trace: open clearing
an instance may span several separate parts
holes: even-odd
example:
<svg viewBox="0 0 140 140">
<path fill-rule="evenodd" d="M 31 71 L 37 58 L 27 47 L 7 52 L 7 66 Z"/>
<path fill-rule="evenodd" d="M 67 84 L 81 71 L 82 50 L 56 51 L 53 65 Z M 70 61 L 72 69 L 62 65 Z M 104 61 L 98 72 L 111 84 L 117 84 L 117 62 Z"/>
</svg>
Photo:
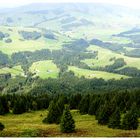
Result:
<svg viewBox="0 0 140 140">
<path fill-rule="evenodd" d="M 131 67 L 135 67 L 139 69 L 140 69 L 140 58 L 129 57 L 122 55 L 124 54 L 119 54 L 107 49 L 103 48 L 100 47 L 95 45 L 92 45 L 86 49 L 89 51 L 98 51 L 98 56 L 94 59 L 86 59 L 81 61 L 83 62 L 90 66 L 91 67 L 95 67 L 93 68 L 100 67 L 106 67 L 104 66 L 113 64 L 113 61 L 110 61 L 110 59 L 115 57 L 116 59 L 119 58 L 124 58 L 124 61 L 128 64 L 125 66 Z"/>
<path fill-rule="evenodd" d="M 14 77 L 18 75 L 19 75 L 23 76 L 24 74 L 23 70 L 20 65 L 19 66 L 15 66 L 11 68 L 5 67 L 6 68 L 1 68 L 0 70 L 0 74 L 2 74 L 11 73 L 12 77 Z"/>
<path fill-rule="evenodd" d="M 74 72 L 76 76 L 81 77 L 81 76 L 85 76 L 85 78 L 102 78 L 106 80 L 113 79 L 130 78 L 127 76 L 121 75 L 107 72 L 99 71 L 95 71 L 84 69 L 79 68 L 74 66 L 69 66 L 69 70 L 73 71 Z"/>
<path fill-rule="evenodd" d="M 30 72 L 35 73 L 36 73 L 36 76 L 38 76 L 43 79 L 50 78 L 48 77 L 53 78 L 57 78 L 59 71 L 59 70 L 56 65 L 51 61 L 53 60 L 47 60 L 45 61 L 40 61 L 33 63 L 29 70 Z"/>
</svg>

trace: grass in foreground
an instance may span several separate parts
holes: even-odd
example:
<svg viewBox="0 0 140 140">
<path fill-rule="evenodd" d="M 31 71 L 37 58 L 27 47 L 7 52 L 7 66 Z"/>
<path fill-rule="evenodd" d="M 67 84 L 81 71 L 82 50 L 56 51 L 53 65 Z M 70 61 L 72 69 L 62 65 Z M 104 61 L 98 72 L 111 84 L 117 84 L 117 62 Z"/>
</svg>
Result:
<svg viewBox="0 0 140 140">
<path fill-rule="evenodd" d="M 137 129 L 139 130 L 130 130 L 132 131 L 126 130 L 111 129 L 106 126 L 98 125 L 97 120 L 95 120 L 95 116 L 85 115 L 80 115 L 78 111 L 76 110 L 72 110 L 71 112 L 75 121 L 76 127 L 76 132 L 67 134 L 66 133 L 62 133 L 61 134 L 59 125 L 53 124 L 43 124 L 42 121 L 45 116 L 46 118 L 47 112 L 48 114 L 47 110 L 41 110 L 43 111 L 38 111 L 27 113 L 26 113 L 19 115 L 8 114 L 4 116 L 0 116 L 0 122 L 1 122 L 5 125 L 5 129 L 1 132 L 0 131 L 0 136 L 3 137 L 136 137 L 140 136 L 140 128 Z"/>
</svg>

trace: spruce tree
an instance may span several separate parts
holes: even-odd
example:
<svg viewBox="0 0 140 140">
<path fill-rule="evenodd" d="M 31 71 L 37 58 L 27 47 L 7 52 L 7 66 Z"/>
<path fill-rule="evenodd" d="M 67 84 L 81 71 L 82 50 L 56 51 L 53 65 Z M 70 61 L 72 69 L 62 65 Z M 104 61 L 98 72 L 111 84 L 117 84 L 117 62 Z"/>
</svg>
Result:
<svg viewBox="0 0 140 140">
<path fill-rule="evenodd" d="M 92 101 L 89 106 L 88 114 L 92 115 L 96 115 L 98 107 L 99 107 L 99 101 L 96 99 Z"/>
<path fill-rule="evenodd" d="M 43 123 L 46 123 L 51 124 L 56 122 L 57 118 L 55 110 L 55 107 L 56 109 L 54 101 L 52 101 L 49 106 L 49 111 L 47 117 L 43 119 Z"/>
<path fill-rule="evenodd" d="M 24 100 L 20 98 L 18 98 L 14 103 L 13 109 L 13 113 L 16 114 L 21 114 L 25 112 L 26 112 L 26 104 Z"/>
<path fill-rule="evenodd" d="M 64 107 L 64 97 L 62 96 L 63 97 L 60 96 L 56 104 L 56 109 L 55 107 L 56 111 L 57 118 L 55 123 L 59 124 L 61 120 L 61 117 L 63 113 Z"/>
<path fill-rule="evenodd" d="M 64 133 L 70 133 L 75 131 L 75 121 L 73 119 L 69 109 L 68 105 L 66 105 L 63 113 L 60 125 L 61 132 Z"/>
<path fill-rule="evenodd" d="M 4 115 L 5 113 L 4 108 L 1 102 L 0 103 L 0 115 Z"/>
<path fill-rule="evenodd" d="M 85 97 L 84 95 L 80 102 L 79 107 L 80 113 L 83 114 L 87 114 L 89 109 L 89 95 L 85 95 Z"/>
<path fill-rule="evenodd" d="M 136 130 L 138 127 L 138 120 L 137 109 L 135 105 L 133 105 L 130 111 L 127 112 L 124 116 L 122 122 L 122 129 L 127 130 Z"/>
<path fill-rule="evenodd" d="M 47 116 L 43 121 L 45 123 L 49 123 L 50 124 L 54 123 L 59 124 L 61 119 L 62 113 L 63 115 L 64 103 L 64 98 L 63 97 L 59 97 L 58 101 L 55 103 L 54 102 L 54 101 L 51 102 L 49 108 L 49 112 Z"/>
<path fill-rule="evenodd" d="M 116 129 L 114 128 L 119 129 L 120 128 L 120 124 L 121 116 L 119 108 L 116 108 L 115 112 L 113 113 L 109 119 L 108 127 L 111 128 Z"/>
<path fill-rule="evenodd" d="M 110 115 L 111 115 L 110 108 L 109 108 L 107 103 L 104 104 L 104 106 L 103 104 L 99 110 L 97 120 L 98 118 L 98 123 L 102 125 L 104 125 L 108 124 Z"/>
<path fill-rule="evenodd" d="M 9 112 L 8 102 L 7 101 L 5 97 L 0 97 L 0 115 L 3 115 Z"/>
<path fill-rule="evenodd" d="M 5 127 L 0 121 L 0 131 L 2 131 Z"/>
</svg>

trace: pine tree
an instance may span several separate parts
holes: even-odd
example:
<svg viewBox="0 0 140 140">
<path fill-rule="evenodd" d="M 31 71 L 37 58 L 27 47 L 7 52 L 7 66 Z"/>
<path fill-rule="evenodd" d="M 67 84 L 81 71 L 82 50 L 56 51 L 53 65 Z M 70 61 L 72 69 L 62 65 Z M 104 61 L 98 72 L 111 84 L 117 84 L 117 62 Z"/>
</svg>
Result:
<svg viewBox="0 0 140 140">
<path fill-rule="evenodd" d="M 114 113 L 113 113 L 109 119 L 108 127 L 111 128 L 115 129 L 115 128 L 119 129 L 120 127 L 120 123 L 121 117 L 119 108 L 117 108 Z"/>
<path fill-rule="evenodd" d="M 2 131 L 5 127 L 0 121 L 0 131 Z"/>
<path fill-rule="evenodd" d="M 62 117 L 60 125 L 61 132 L 64 133 L 70 133 L 75 131 L 75 121 L 73 119 L 68 106 L 65 106 L 65 107 Z"/>
<path fill-rule="evenodd" d="M 21 114 L 25 112 L 26 112 L 26 104 L 24 100 L 20 98 L 18 98 L 14 103 L 13 109 L 13 113 L 16 114 Z"/>
<path fill-rule="evenodd" d="M 64 106 L 64 97 L 62 96 L 63 97 L 60 96 L 56 104 L 56 108 L 54 109 L 56 109 L 56 113 L 57 117 L 56 122 L 58 125 L 60 123 L 62 114 L 63 114 Z"/>
<path fill-rule="evenodd" d="M 81 100 L 79 105 L 79 109 L 81 114 L 87 114 L 89 109 L 89 95 L 84 96 Z"/>
<path fill-rule="evenodd" d="M 4 115 L 5 113 L 4 108 L 1 102 L 0 103 L 0 115 Z"/>
<path fill-rule="evenodd" d="M 96 100 L 93 100 L 90 104 L 88 112 L 88 114 L 93 115 L 95 115 L 99 106 L 99 102 L 98 99 L 94 99 Z"/>
<path fill-rule="evenodd" d="M 49 108 L 49 112 L 47 116 L 43 121 L 45 123 L 50 123 L 48 124 L 54 123 L 59 124 L 61 119 L 62 113 L 63 115 L 64 103 L 64 98 L 63 97 L 59 97 L 58 101 L 55 103 L 54 102 L 54 101 L 51 102 Z"/>
<path fill-rule="evenodd" d="M 51 124 L 56 122 L 57 118 L 55 110 L 55 107 L 56 109 L 54 101 L 52 101 L 49 106 L 49 111 L 47 117 L 43 119 L 43 123 L 46 123 Z"/>
<path fill-rule="evenodd" d="M 102 125 L 106 125 L 109 121 L 109 118 L 111 114 L 110 109 L 107 104 L 106 102 L 103 106 L 100 106 L 102 107 L 98 110 L 100 110 L 98 113 L 98 118 L 97 116 L 98 122 L 98 123 Z"/>
<path fill-rule="evenodd" d="M 122 129 L 127 130 L 136 130 L 138 127 L 138 118 L 136 105 L 133 105 L 130 111 L 127 112 L 124 116 L 122 122 Z"/>
<path fill-rule="evenodd" d="M 3 115 L 9 112 L 8 102 L 7 101 L 5 97 L 0 97 L 0 115 Z"/>
</svg>

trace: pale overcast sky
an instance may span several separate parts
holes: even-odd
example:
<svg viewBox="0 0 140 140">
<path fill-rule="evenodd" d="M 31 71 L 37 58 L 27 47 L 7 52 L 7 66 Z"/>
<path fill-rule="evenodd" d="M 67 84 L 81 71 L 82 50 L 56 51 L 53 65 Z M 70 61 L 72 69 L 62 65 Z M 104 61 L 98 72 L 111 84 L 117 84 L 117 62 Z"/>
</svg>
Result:
<svg viewBox="0 0 140 140">
<path fill-rule="evenodd" d="M 47 2 L 51 3 L 50 2 L 52 3 L 59 2 L 66 2 L 64 3 L 69 2 L 92 2 L 105 3 L 109 3 L 121 5 L 133 8 L 139 8 L 140 10 L 140 0 L 0 0 L 0 7 L 13 7 L 27 4 L 34 3 L 39 3 L 43 2 L 47 3 Z"/>
</svg>

